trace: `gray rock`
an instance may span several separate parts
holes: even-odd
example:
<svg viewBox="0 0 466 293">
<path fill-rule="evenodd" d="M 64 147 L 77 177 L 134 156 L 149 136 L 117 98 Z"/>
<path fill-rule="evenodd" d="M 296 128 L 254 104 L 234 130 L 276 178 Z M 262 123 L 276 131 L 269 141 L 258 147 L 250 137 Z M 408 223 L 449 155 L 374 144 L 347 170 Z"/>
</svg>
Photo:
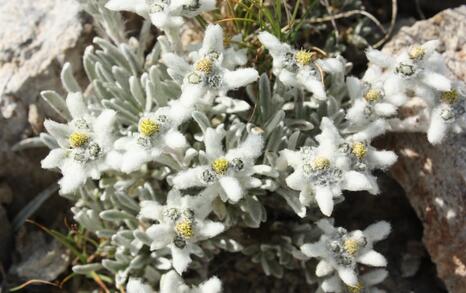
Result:
<svg viewBox="0 0 466 293">
<path fill-rule="evenodd" d="M 455 136 L 450 136 L 447 141 L 439 146 L 433 146 L 428 143 L 425 134 L 415 133 L 392 134 L 386 138 L 388 144 L 399 154 L 399 159 L 396 165 L 391 170 L 392 175 L 401 185 L 406 192 L 408 199 L 423 223 L 424 228 L 423 241 L 437 268 L 438 275 L 445 283 L 450 292 L 465 292 L 466 284 L 466 157 L 466 134 Z M 442 43 L 441 51 L 451 71 L 460 79 L 466 80 L 466 5 L 455 9 L 446 10 L 425 21 L 420 21 L 410 27 L 403 28 L 385 47 L 384 51 L 395 51 L 403 47 L 433 39 L 439 39 Z M 409 108 L 404 110 L 409 113 Z"/>
<path fill-rule="evenodd" d="M 36 232 L 24 232 L 27 230 L 23 229 L 23 233 L 19 233 L 16 240 L 17 253 L 20 255 L 21 261 L 10 268 L 10 273 L 15 275 L 24 280 L 37 279 L 48 281 L 53 281 L 68 268 L 70 260 L 70 256 L 66 248 L 53 239 L 52 241 L 47 241 L 42 231 Z"/>
<path fill-rule="evenodd" d="M 11 189 L 10 199 L 7 203 L 1 190 L 1 203 L 5 204 L 9 216 L 13 217 L 31 198 L 51 184 L 55 177 L 52 173 L 41 170 L 39 162 L 45 155 L 45 151 L 31 150 L 14 153 L 11 147 L 22 139 L 36 134 L 42 130 L 43 117 L 52 115 L 51 109 L 38 97 L 41 90 L 52 89 L 63 92 L 60 82 L 60 73 L 62 65 L 66 62 L 70 62 L 75 70 L 78 80 L 85 86 L 85 81 L 81 61 L 84 49 L 91 41 L 93 34 L 91 25 L 76 0 L 0 0 L 0 185 L 7 184 Z M 7 235 L 8 217 L 2 212 L 0 235 Z M 12 255 L 11 250 L 6 252 L 2 244 L 0 255 Z M 10 242 L 1 237 L 0 243 Z"/>
</svg>

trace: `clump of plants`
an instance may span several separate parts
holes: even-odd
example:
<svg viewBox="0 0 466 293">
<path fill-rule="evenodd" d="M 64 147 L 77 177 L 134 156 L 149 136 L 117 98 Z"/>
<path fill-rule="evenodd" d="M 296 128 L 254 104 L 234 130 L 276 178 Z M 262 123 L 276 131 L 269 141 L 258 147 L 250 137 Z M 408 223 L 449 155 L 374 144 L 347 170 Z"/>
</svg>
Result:
<svg viewBox="0 0 466 293">
<path fill-rule="evenodd" d="M 242 256 L 238 267 L 259 263 L 265 274 L 279 278 L 300 270 L 311 291 L 320 292 L 384 292 L 376 287 L 387 277 L 385 257 L 374 249 L 374 244 L 385 239 L 392 228 L 388 222 L 382 221 L 351 231 L 334 225 L 332 213 L 345 198 L 345 191 L 365 191 L 373 195 L 381 193 L 373 171 L 388 169 L 398 159 L 394 152 L 373 147 L 372 140 L 388 131 L 424 131 L 432 144 L 439 144 L 450 133 L 461 132 L 465 125 L 465 89 L 462 83 L 450 78 L 440 54 L 436 52 L 438 41 L 419 44 L 391 55 L 369 47 L 366 52 L 370 64 L 361 78 L 351 75 L 351 64 L 340 55 L 341 47 L 333 52 L 304 44 L 297 46 L 302 28 L 310 26 L 305 10 L 319 4 L 314 1 L 296 1 L 291 4 L 284 1 L 224 1 L 220 5 L 213 0 L 126 0 L 82 1 L 101 34 L 85 52 L 83 62 L 90 85 L 83 90 L 72 75 L 70 66 L 65 66 L 61 77 L 68 94 L 65 98 L 52 91 L 43 92 L 43 97 L 64 120 L 60 122 L 47 120 L 40 141 L 51 149 L 41 166 L 61 172 L 60 194 L 75 202 L 72 211 L 75 220 L 94 237 L 93 260 L 80 262 L 72 268 L 75 273 L 95 277 L 97 272 L 109 277 L 103 279 L 107 287 L 129 293 L 152 292 L 222 292 L 222 275 L 210 264 L 218 254 L 235 253 Z M 146 20 L 137 36 L 128 37 L 120 11 L 135 12 Z M 409 117 L 401 117 L 398 110 L 415 97 L 422 99 L 426 107 Z M 197 42 L 184 42 L 180 35 L 188 28 L 203 38 Z M 329 5 L 316 8 L 328 12 Z M 160 34 L 155 39 L 153 25 Z"/>
</svg>

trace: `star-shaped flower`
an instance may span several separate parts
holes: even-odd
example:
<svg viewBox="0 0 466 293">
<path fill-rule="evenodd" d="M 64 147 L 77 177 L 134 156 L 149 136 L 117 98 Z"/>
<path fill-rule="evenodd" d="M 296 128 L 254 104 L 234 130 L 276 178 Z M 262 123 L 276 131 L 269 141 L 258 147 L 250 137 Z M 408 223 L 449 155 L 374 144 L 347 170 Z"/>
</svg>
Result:
<svg viewBox="0 0 466 293">
<path fill-rule="evenodd" d="M 448 133 L 451 130 L 457 133 L 462 132 L 466 127 L 466 117 L 465 113 L 466 105 L 466 90 L 464 84 L 458 81 L 453 84 L 452 90 L 441 92 L 435 92 L 435 103 L 430 115 L 430 124 L 427 133 L 429 142 L 433 144 L 437 144 L 441 143 Z"/>
<path fill-rule="evenodd" d="M 222 142 L 225 136 L 225 132 L 222 125 L 215 129 L 209 128 L 205 131 L 204 138 L 206 159 L 208 160 L 207 164 L 192 168 L 188 170 L 178 173 L 173 179 L 174 188 L 185 189 L 196 186 L 207 187 L 206 192 L 217 194 L 221 196 L 224 201 L 229 200 L 233 202 L 238 202 L 244 195 L 247 189 L 260 186 L 260 180 L 252 176 L 254 173 L 255 160 L 261 155 L 264 143 L 261 134 L 257 133 L 250 133 L 244 142 L 240 144 L 237 148 L 231 149 L 225 153 Z"/>
<path fill-rule="evenodd" d="M 332 58 L 317 60 L 315 53 L 310 51 L 292 49 L 287 43 L 282 43 L 274 36 L 267 32 L 261 32 L 258 37 L 261 42 L 269 51 L 273 58 L 273 74 L 285 85 L 304 89 L 312 93 L 314 98 L 321 100 L 325 100 L 327 96 L 324 85 L 322 82 L 323 78 L 321 68 L 343 68 L 340 61 L 336 58 Z M 337 64 L 340 66 L 333 66 Z"/>
<path fill-rule="evenodd" d="M 163 107 L 154 112 L 144 114 L 139 121 L 138 126 L 138 132 L 119 139 L 115 143 L 115 147 L 116 151 L 111 154 L 111 159 L 113 166 L 125 172 L 129 173 L 138 169 L 145 163 L 152 161 L 164 153 L 176 153 L 186 148 L 187 144 L 186 140 L 183 134 L 176 130 L 183 120 L 180 120 L 180 113 L 176 110 L 179 108 Z"/>
<path fill-rule="evenodd" d="M 196 196 L 182 196 L 178 190 L 173 189 L 168 193 L 166 205 L 161 205 L 155 201 L 141 201 L 141 208 L 140 217 L 158 221 L 146 230 L 147 235 L 152 239 L 151 250 L 156 250 L 168 247 L 171 249 L 173 268 L 180 274 L 186 270 L 191 261 L 190 254 L 194 253 L 198 254 L 202 254 L 202 250 L 196 243 L 199 241 L 211 238 L 224 231 L 224 224 L 206 219 L 211 211 L 212 196 L 203 194 Z"/>
<path fill-rule="evenodd" d="M 441 91 L 447 91 L 451 90 L 451 81 L 446 77 L 447 71 L 440 54 L 435 51 L 440 42 L 433 40 L 420 45 L 416 45 L 407 50 L 403 50 L 394 57 L 374 49 L 369 49 L 366 54 L 368 59 L 372 64 L 366 75 L 377 76 L 380 72 L 386 82 L 385 89 L 391 92 L 403 92 L 408 89 L 415 91 L 418 85 L 426 86 Z M 375 65 L 375 69 L 371 68 Z"/>
<path fill-rule="evenodd" d="M 45 121 L 44 125 L 50 135 L 54 137 L 58 143 L 58 147 L 52 150 L 49 154 L 42 162 L 42 167 L 48 169 L 59 168 L 63 175 L 59 182 L 60 186 L 60 191 L 65 194 L 73 192 L 80 186 L 84 184 L 87 178 L 99 179 L 102 171 L 108 168 L 106 161 L 107 154 L 112 150 L 114 141 L 113 132 L 116 119 L 116 112 L 109 110 L 103 110 L 98 117 L 94 117 L 89 111 L 80 93 L 71 93 L 66 100 L 67 106 L 72 116 L 72 121 L 66 124 L 62 124 L 49 120 Z"/>
<path fill-rule="evenodd" d="M 357 273 L 357 263 L 363 264 L 368 266 L 383 267 L 387 265 L 385 257 L 373 249 L 373 244 L 378 241 L 385 239 L 390 232 L 391 228 L 389 223 L 383 221 L 370 225 L 363 231 L 357 230 L 349 232 L 345 229 L 340 227 L 335 228 L 331 222 L 325 218 L 317 222 L 317 226 L 325 233 L 320 238 L 318 242 L 305 244 L 301 246 L 301 251 L 309 257 L 316 258 L 320 260 L 316 268 L 316 275 L 319 277 L 327 276 L 333 272 L 337 272 L 340 279 L 347 285 L 351 287 L 357 287 L 359 284 L 359 279 Z"/>
<path fill-rule="evenodd" d="M 161 29 L 175 29 L 180 27 L 183 23 L 183 17 L 191 18 L 203 13 L 214 9 L 216 4 L 216 0 L 111 0 L 106 3 L 105 8 L 116 11 L 128 11 L 136 13 L 146 18 L 150 18 L 154 25 Z"/>
<path fill-rule="evenodd" d="M 231 56 L 231 54 L 225 54 L 223 30 L 219 25 L 209 25 L 206 30 L 202 46 L 198 51 L 190 55 L 193 60 L 193 64 L 188 63 L 184 58 L 172 53 L 167 53 L 162 56 L 162 60 L 168 68 L 168 73 L 182 84 L 182 93 L 180 100 L 189 105 L 194 105 L 200 102 L 210 105 L 216 97 L 225 95 L 228 91 L 245 86 L 257 80 L 259 75 L 256 70 L 252 68 L 244 68 L 233 70 L 227 68 L 231 66 L 225 66 L 223 61 L 225 57 Z"/>
<path fill-rule="evenodd" d="M 333 124 L 328 118 L 324 117 L 321 123 L 321 127 L 322 133 L 315 138 L 320 144 L 316 147 L 304 147 L 299 151 L 292 151 L 286 149 L 280 152 L 282 157 L 295 171 L 286 178 L 286 182 L 289 187 L 300 192 L 300 200 L 303 205 L 308 206 L 314 196 L 320 209 L 324 215 L 330 216 L 333 210 L 334 204 L 334 198 L 340 197 L 343 190 L 349 190 L 353 191 L 368 190 L 370 191 L 374 189 L 373 183 L 365 174 L 351 169 L 351 161 L 348 154 L 340 150 L 341 137 L 338 131 Z"/>
</svg>

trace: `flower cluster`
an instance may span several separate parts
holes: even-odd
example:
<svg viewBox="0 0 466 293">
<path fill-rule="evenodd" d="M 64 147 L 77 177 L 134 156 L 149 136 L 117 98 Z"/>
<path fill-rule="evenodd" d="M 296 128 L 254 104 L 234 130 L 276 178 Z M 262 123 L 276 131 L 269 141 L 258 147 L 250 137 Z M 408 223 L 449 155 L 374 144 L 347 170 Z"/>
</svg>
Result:
<svg viewBox="0 0 466 293">
<path fill-rule="evenodd" d="M 132 11 L 148 19 L 163 32 L 149 54 L 142 57 L 147 40 L 132 39 L 128 44 L 112 44 L 108 41 L 95 39 L 101 50 L 87 49 L 83 61 L 91 83 L 90 90 L 79 90 L 76 81 L 66 72 L 61 76 L 69 93 L 66 99 L 55 93 L 46 100 L 68 121 L 62 124 L 48 120 L 44 123 L 48 133 L 41 135 L 42 141 L 53 150 L 42 162 L 43 168 L 59 170 L 64 177 L 59 181 L 61 194 L 77 202 L 72 209 L 77 222 L 103 240 L 101 263 L 75 266 L 75 272 L 86 273 L 105 268 L 113 274 L 115 287 L 130 293 L 151 292 L 188 292 L 217 293 L 223 289 L 219 278 L 211 276 L 206 263 L 221 251 L 241 252 L 263 267 L 265 274 L 283 277 L 285 269 L 313 267 L 313 258 L 319 261 L 308 283 L 318 284 L 317 292 L 383 292 L 375 287 L 387 277 L 386 269 L 361 270 L 361 266 L 385 267 L 387 260 L 373 249 L 374 243 L 387 237 L 391 228 L 388 222 L 378 222 L 361 231 L 334 227 L 330 218 L 337 204 L 343 202 L 349 191 L 366 191 L 371 194 L 381 193 L 373 171 L 388 169 L 398 159 L 393 151 L 376 149 L 371 142 L 388 130 L 424 130 L 432 143 L 441 143 L 449 129 L 459 133 L 465 125 L 465 88 L 462 82 L 450 80 L 434 41 L 407 49 L 394 56 L 372 49 L 368 49 L 369 68 L 361 79 L 346 75 L 349 65 L 341 56 L 325 54 L 320 50 L 295 49 L 268 32 L 261 32 L 256 36 L 264 47 L 273 59 L 271 78 L 251 67 L 247 50 L 238 45 L 242 35 L 228 36 L 233 42 L 225 42 L 225 32 L 220 25 L 207 25 L 201 42 L 187 45 L 180 42 L 180 30 L 185 21 L 215 8 L 215 0 L 109 0 L 106 4 L 107 9 Z M 401 117 L 399 112 L 416 95 L 426 104 L 414 117 Z M 261 235 L 270 235 L 269 239 L 257 238 L 249 232 L 252 228 L 265 229 Z M 290 223 L 290 213 L 297 213 L 296 223 Z"/>
</svg>

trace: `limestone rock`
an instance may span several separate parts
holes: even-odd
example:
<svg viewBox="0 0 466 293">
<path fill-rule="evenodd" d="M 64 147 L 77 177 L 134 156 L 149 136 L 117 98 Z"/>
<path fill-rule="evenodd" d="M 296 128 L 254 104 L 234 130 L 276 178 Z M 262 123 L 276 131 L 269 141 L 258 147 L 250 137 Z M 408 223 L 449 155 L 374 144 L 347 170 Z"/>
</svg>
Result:
<svg viewBox="0 0 466 293">
<path fill-rule="evenodd" d="M 450 292 L 465 292 L 466 282 L 466 134 L 449 137 L 444 143 L 438 146 L 432 146 L 428 142 L 425 134 L 416 133 L 390 134 L 387 139 L 391 148 L 397 151 L 399 159 L 396 165 L 392 168 L 391 173 L 404 189 L 412 206 L 423 223 L 424 229 L 423 241 L 437 268 L 438 275 L 445 283 Z M 432 18 L 424 21 L 420 21 L 409 27 L 405 27 L 385 46 L 384 51 L 396 51 L 400 48 L 438 38 L 442 42 L 441 51 L 451 71 L 460 79 L 466 80 L 466 6 L 462 6 L 456 9 L 445 10 Z"/>
<path fill-rule="evenodd" d="M 55 180 L 51 173 L 41 170 L 39 162 L 45 155 L 44 150 L 31 150 L 14 153 L 10 148 L 22 139 L 36 134 L 42 130 L 43 117 L 52 116 L 52 111 L 38 95 L 42 90 L 51 89 L 64 93 L 60 81 L 61 66 L 66 62 L 71 63 L 79 81 L 84 85 L 85 81 L 81 61 L 84 49 L 91 41 L 93 34 L 89 18 L 81 11 L 79 3 L 75 0 L 0 0 L 0 185 L 8 185 L 13 193 L 12 202 L 1 201 L 6 205 L 6 213 L 2 213 L 2 223 L 7 222 L 34 196 L 49 185 Z M 0 251 L 0 255 L 12 256 L 11 251 Z"/>
</svg>

